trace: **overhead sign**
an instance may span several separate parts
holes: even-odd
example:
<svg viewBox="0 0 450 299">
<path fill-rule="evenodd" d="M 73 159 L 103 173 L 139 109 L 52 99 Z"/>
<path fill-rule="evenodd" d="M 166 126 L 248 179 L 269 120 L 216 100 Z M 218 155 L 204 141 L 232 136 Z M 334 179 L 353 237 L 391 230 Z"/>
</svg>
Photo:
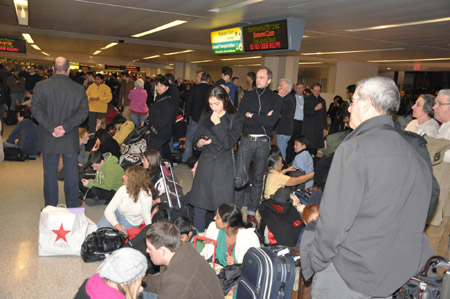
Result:
<svg viewBox="0 0 450 299">
<path fill-rule="evenodd" d="M 243 27 L 244 43 L 245 52 L 261 51 L 276 50 L 284 50 L 289 48 L 287 22 L 286 20 L 278 21 L 248 26 Z"/>
<path fill-rule="evenodd" d="M 106 64 L 105 66 L 105 70 L 123 70 L 120 65 L 112 65 Z"/>
<path fill-rule="evenodd" d="M 18 38 L 2 36 L 0 36 L 0 51 L 4 52 L 21 53 L 26 53 L 26 41 L 22 39 Z"/>
<path fill-rule="evenodd" d="M 140 67 L 132 66 L 125 66 L 124 70 L 127 71 L 138 72 L 140 71 Z"/>
<path fill-rule="evenodd" d="M 212 50 L 213 54 L 231 54 L 242 53 L 243 51 L 242 32 L 241 27 L 230 28 L 211 32 L 211 38 Z"/>
</svg>

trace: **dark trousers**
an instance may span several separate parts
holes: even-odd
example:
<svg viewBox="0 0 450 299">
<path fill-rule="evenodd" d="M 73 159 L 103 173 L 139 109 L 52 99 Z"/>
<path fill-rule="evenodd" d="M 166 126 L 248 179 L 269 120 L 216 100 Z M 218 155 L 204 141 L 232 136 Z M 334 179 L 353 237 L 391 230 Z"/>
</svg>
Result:
<svg viewBox="0 0 450 299">
<path fill-rule="evenodd" d="M 73 207 L 78 207 L 78 172 L 77 167 L 78 157 L 78 153 L 68 153 L 62 154 L 63 158 L 64 180 L 64 190 L 66 202 L 66 206 L 70 208 Z M 44 183 L 44 191 L 45 205 L 58 206 L 58 182 L 57 178 L 59 159 L 60 154 L 51 154 L 43 153 Z"/>
<path fill-rule="evenodd" d="M 194 227 L 199 231 L 197 232 L 204 232 L 205 230 L 213 220 L 214 214 L 215 212 L 210 211 L 195 207 L 194 208 L 194 216 L 193 223 Z"/>
<path fill-rule="evenodd" d="M 242 136 L 236 155 L 236 170 L 237 174 L 243 173 L 244 171 L 248 173 L 251 160 L 254 160 L 253 169 L 253 183 L 251 187 L 251 195 L 247 207 L 247 213 L 250 215 L 255 215 L 256 210 L 260 202 L 262 190 L 263 180 L 267 167 L 267 161 L 270 150 L 270 142 L 268 137 L 260 137 L 253 141 L 247 136 Z M 235 203 L 239 208 L 243 207 L 245 188 L 239 190 L 235 190 Z"/>
<path fill-rule="evenodd" d="M 90 112 L 88 117 L 89 119 L 88 123 L 89 121 L 88 127 L 89 125 L 89 133 L 95 133 L 96 131 L 96 122 L 97 118 L 101 116 L 105 116 L 105 118 L 107 114 L 106 113 Z"/>
<path fill-rule="evenodd" d="M 89 188 L 85 187 L 81 184 L 80 185 L 80 191 L 82 196 L 86 195 L 86 199 L 87 198 L 102 200 L 106 200 L 106 204 L 108 204 L 116 193 L 116 191 L 112 190 L 106 190 L 96 187 Z"/>
<path fill-rule="evenodd" d="M 295 156 L 295 152 L 294 148 L 295 138 L 300 135 L 302 134 L 302 127 L 303 121 L 295 120 L 294 118 L 293 125 L 293 132 L 287 146 L 286 155 L 286 162 L 289 164 L 294 160 Z"/>
</svg>

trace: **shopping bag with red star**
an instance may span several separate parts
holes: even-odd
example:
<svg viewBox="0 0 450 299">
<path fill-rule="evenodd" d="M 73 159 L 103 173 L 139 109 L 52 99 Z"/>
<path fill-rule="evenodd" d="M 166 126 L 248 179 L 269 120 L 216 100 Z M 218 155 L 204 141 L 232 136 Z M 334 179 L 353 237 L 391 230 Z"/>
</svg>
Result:
<svg viewBox="0 0 450 299">
<path fill-rule="evenodd" d="M 88 221 L 83 211 L 71 211 L 64 207 L 59 207 L 48 206 L 41 211 L 39 230 L 39 256 L 53 256 L 64 255 L 62 256 L 72 255 L 79 256 L 80 254 L 81 246 L 85 239 L 88 226 Z"/>
</svg>

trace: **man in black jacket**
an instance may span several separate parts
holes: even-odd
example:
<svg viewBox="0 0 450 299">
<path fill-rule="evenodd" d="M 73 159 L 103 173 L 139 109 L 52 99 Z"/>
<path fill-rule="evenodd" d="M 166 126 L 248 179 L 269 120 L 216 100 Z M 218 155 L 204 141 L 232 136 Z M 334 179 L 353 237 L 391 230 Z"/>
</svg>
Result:
<svg viewBox="0 0 450 299">
<path fill-rule="evenodd" d="M 274 125 L 278 121 L 282 104 L 280 97 L 268 88 L 272 78 L 272 73 L 270 69 L 263 67 L 258 70 L 256 77 L 256 89 L 246 93 L 241 101 L 238 112 L 245 116 L 245 120 L 243 129 L 242 136 L 236 156 L 236 173 L 240 174 L 248 171 L 251 160 L 254 160 L 253 182 L 251 189 L 251 196 L 247 206 L 247 221 L 257 224 L 255 213 L 261 197 L 263 178 L 267 168 L 267 161 L 270 150 L 270 139 L 272 135 Z M 235 195 L 235 202 L 238 207 L 242 207 L 244 199 L 244 190 L 236 190 Z"/>
<path fill-rule="evenodd" d="M 85 91 L 83 87 L 73 81 L 68 77 L 70 72 L 68 60 L 62 56 L 55 59 L 54 71 L 54 75 L 48 79 L 40 82 L 35 86 L 32 104 L 32 112 L 39 124 L 38 150 L 43 153 L 44 183 L 44 189 L 45 205 L 51 205 L 56 206 L 58 203 L 58 186 L 57 177 L 59 158 L 60 154 L 63 154 L 64 174 L 64 187 L 66 203 L 67 207 L 78 207 L 78 182 L 77 161 L 79 146 L 79 141 L 78 126 L 88 117 L 88 104 Z"/>
<path fill-rule="evenodd" d="M 189 121 L 186 134 L 185 146 L 185 150 L 182 157 L 182 162 L 186 163 L 189 158 L 191 157 L 193 148 L 193 141 L 195 134 L 197 130 L 198 122 L 203 109 L 204 109 L 207 101 L 207 97 L 209 92 L 211 88 L 208 84 L 210 80 L 210 75 L 204 72 L 200 72 L 197 76 L 197 82 L 198 84 L 192 87 L 190 93 L 186 106 L 186 118 L 189 118 Z"/>
<path fill-rule="evenodd" d="M 282 97 L 282 107 L 280 117 L 274 128 L 277 138 L 277 143 L 282 155 L 283 160 L 287 160 L 286 154 L 287 146 L 293 132 L 293 125 L 294 115 L 296 107 L 296 101 L 294 95 L 291 93 L 292 89 L 292 82 L 288 79 L 284 78 L 279 80 L 278 90 L 278 94 Z"/>
</svg>

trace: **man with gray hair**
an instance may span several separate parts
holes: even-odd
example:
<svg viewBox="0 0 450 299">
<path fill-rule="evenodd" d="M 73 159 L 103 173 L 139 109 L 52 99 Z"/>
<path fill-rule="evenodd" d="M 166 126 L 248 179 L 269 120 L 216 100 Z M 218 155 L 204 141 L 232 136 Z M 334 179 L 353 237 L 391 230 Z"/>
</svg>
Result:
<svg viewBox="0 0 450 299">
<path fill-rule="evenodd" d="M 282 155 L 283 160 L 286 160 L 286 152 L 287 146 L 292 134 L 293 130 L 293 123 L 294 115 L 296 107 L 296 101 L 294 95 L 290 92 L 292 92 L 292 83 L 289 79 L 283 78 L 279 80 L 278 90 L 278 94 L 282 99 L 282 106 L 280 116 L 274 128 L 277 138 L 277 143 Z"/>
<path fill-rule="evenodd" d="M 66 203 L 67 207 L 78 207 L 78 173 L 77 168 L 79 144 L 79 139 L 78 126 L 87 118 L 89 109 L 86 94 L 84 88 L 69 78 L 70 69 L 68 60 L 62 56 L 55 59 L 54 71 L 54 75 L 48 79 L 37 83 L 35 87 L 31 107 L 33 115 L 39 123 L 38 151 L 43 152 L 44 184 L 44 189 L 45 205 L 57 206 L 58 202 L 58 183 L 57 178 L 58 166 L 60 154 L 63 156 L 64 180 L 64 188 Z"/>
<path fill-rule="evenodd" d="M 432 254 L 424 229 L 431 197 L 432 176 L 429 167 L 410 144 L 395 130 L 392 115 L 397 110 L 399 103 L 399 92 L 394 82 L 390 79 L 382 77 L 374 77 L 358 82 L 356 90 L 350 102 L 349 112 L 351 113 L 350 126 L 355 130 L 346 137 L 335 152 L 321 203 L 320 214 L 316 222 L 311 222 L 306 229 L 301 242 L 302 264 L 303 274 L 307 280 L 314 274 L 312 289 L 312 298 L 388 298 L 412 276 L 420 270 Z"/>
<path fill-rule="evenodd" d="M 442 163 L 433 167 L 433 170 L 440 186 L 440 194 L 437 206 L 432 217 L 429 222 L 429 224 L 425 231 L 429 239 L 435 255 L 439 255 L 449 257 L 448 247 L 449 241 L 448 233 L 445 233 L 450 226 L 450 203 L 449 199 L 450 187 L 448 176 L 450 164 L 450 150 L 446 150 Z M 441 89 L 435 99 L 433 108 L 435 118 L 442 123 L 438 131 L 437 138 L 442 138 L 450 140 L 450 89 Z"/>
</svg>

